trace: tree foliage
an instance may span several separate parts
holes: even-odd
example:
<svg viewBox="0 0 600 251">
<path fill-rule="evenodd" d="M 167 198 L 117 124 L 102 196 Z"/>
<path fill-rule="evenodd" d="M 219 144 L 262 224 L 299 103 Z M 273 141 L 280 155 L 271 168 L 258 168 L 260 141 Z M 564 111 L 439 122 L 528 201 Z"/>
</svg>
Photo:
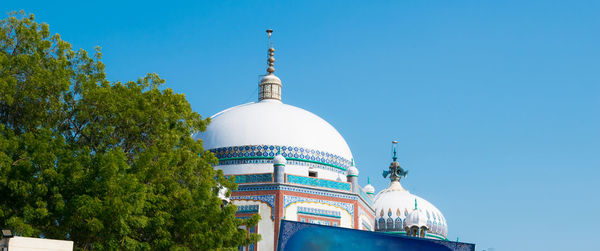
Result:
<svg viewBox="0 0 600 251">
<path fill-rule="evenodd" d="M 214 170 L 212 166 L 217 160 L 210 152 L 204 151 L 200 141 L 195 141 L 191 135 L 205 129 L 209 121 L 193 111 L 183 95 L 163 87 L 164 81 L 154 73 L 130 82 L 109 82 L 106 78 L 99 48 L 92 57 L 83 50 L 76 51 L 57 34 L 51 35 L 48 24 L 37 24 L 32 15 L 27 16 L 23 12 L 11 14 L 0 22 L 0 227 L 13 229 L 19 235 L 73 240 L 77 249 L 184 250 L 229 249 L 257 241 L 259 236 L 240 229 L 241 225 L 256 225 L 258 216 L 245 220 L 235 219 L 235 205 L 223 206 L 217 195 L 220 185 L 234 191 L 236 185 L 224 178 L 222 172 Z"/>
</svg>

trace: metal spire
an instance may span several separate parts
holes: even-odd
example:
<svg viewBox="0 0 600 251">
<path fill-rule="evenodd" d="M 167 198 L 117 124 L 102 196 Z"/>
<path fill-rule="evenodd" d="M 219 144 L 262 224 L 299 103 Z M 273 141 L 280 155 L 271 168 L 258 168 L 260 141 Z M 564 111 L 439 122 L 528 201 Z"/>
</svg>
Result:
<svg viewBox="0 0 600 251">
<path fill-rule="evenodd" d="M 273 100 L 277 100 L 281 101 L 281 97 L 282 85 L 281 80 L 274 74 L 275 70 L 274 65 L 275 60 L 274 55 L 275 50 L 271 41 L 272 29 L 267 29 L 266 31 L 268 35 L 267 45 L 268 49 L 267 60 L 267 73 L 261 78 L 259 86 L 259 101 L 267 99 Z"/>
<path fill-rule="evenodd" d="M 274 71 L 275 73 L 274 64 L 275 60 L 274 56 L 274 52 L 275 50 L 271 41 L 271 37 L 273 30 L 271 29 L 267 29 L 266 31 L 268 35 L 268 59 L 268 66 L 267 71 L 269 74 L 273 74 Z"/>
<path fill-rule="evenodd" d="M 408 171 L 403 169 L 397 161 L 397 145 L 398 141 L 392 141 L 393 156 L 393 160 L 391 164 L 390 162 L 389 170 L 384 170 L 382 174 L 382 175 L 385 179 L 389 174 L 390 176 L 391 181 L 399 181 L 401 177 L 405 177 L 408 172 Z"/>
<path fill-rule="evenodd" d="M 398 141 L 392 141 L 393 155 L 393 161 L 397 161 L 397 145 Z"/>
</svg>

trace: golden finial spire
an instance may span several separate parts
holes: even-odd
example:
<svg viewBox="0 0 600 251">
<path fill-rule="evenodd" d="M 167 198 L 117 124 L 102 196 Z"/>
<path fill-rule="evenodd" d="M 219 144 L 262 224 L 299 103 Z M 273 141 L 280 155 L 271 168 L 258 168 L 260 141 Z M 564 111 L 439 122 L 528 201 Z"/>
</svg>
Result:
<svg viewBox="0 0 600 251">
<path fill-rule="evenodd" d="M 272 74 L 275 70 L 273 66 L 275 61 L 274 54 L 275 49 L 274 49 L 271 41 L 271 37 L 273 30 L 271 29 L 267 29 L 266 31 L 268 35 L 268 48 L 269 46 L 268 53 L 268 65 L 267 72 L 270 74 Z"/>
<path fill-rule="evenodd" d="M 267 45 L 268 49 L 267 71 L 268 73 L 261 78 L 259 86 L 259 101 L 267 99 L 274 100 L 272 99 L 281 101 L 281 96 L 282 86 L 281 81 L 278 77 L 273 74 L 275 72 L 274 65 L 275 60 L 274 55 L 275 50 L 271 41 L 272 29 L 267 29 L 266 31 L 268 35 Z"/>
</svg>

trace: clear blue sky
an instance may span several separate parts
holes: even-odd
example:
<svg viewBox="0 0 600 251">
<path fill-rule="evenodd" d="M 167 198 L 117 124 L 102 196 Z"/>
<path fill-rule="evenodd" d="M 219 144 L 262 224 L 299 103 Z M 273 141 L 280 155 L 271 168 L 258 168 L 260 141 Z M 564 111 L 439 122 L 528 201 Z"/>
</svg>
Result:
<svg viewBox="0 0 600 251">
<path fill-rule="evenodd" d="M 166 86 L 186 95 L 195 111 L 207 117 L 230 106 L 256 100 L 257 76 L 265 73 L 266 55 L 265 28 L 275 28 L 276 73 L 284 82 L 283 102 L 313 111 L 336 127 L 351 147 L 364 185 L 368 175 L 378 192 L 389 183 L 379 175 L 390 163 L 390 141 L 399 140 L 400 163 L 411 172 L 403 183 L 405 188 L 435 204 L 445 215 L 449 224 L 449 238 L 476 243 L 479 250 L 493 247 L 497 250 L 596 250 L 600 210 L 600 1 L 330 1 L 277 1 L 201 1 L 186 3 L 171 1 L 131 3 L 127 1 L 103 2 L 4 1 L 0 9 L 4 18 L 8 11 L 22 9 L 35 15 L 77 48 L 92 51 L 97 44 L 102 47 L 110 80 L 132 80 L 154 71 L 167 80 Z"/>
</svg>

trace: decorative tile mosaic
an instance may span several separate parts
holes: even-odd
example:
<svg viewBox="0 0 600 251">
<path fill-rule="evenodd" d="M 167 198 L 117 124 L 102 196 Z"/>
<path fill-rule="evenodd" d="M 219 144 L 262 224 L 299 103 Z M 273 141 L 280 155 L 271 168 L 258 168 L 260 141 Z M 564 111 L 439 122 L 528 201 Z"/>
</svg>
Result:
<svg viewBox="0 0 600 251">
<path fill-rule="evenodd" d="M 298 213 L 314 215 L 323 216 L 327 217 L 340 218 L 341 216 L 340 212 L 336 211 L 322 209 L 318 209 L 306 207 L 298 207 Z"/>
<path fill-rule="evenodd" d="M 265 185 L 257 184 L 246 184 L 248 185 L 241 184 L 236 191 L 259 191 L 278 190 L 298 192 L 307 194 L 311 194 L 329 197 L 341 198 L 346 199 L 354 200 L 358 200 L 358 196 L 344 192 L 340 191 L 341 192 L 319 190 L 316 188 L 311 189 L 307 188 L 298 187 L 293 185 L 277 184 L 263 184 Z"/>
<path fill-rule="evenodd" d="M 344 203 L 340 202 L 323 200 L 308 198 L 293 196 L 286 196 L 288 195 L 284 196 L 284 209 L 288 207 L 290 204 L 300 202 L 314 202 L 329 205 L 336 206 L 343 209 L 349 213 L 352 217 L 353 220 L 354 218 L 354 205 L 350 203 Z"/>
<path fill-rule="evenodd" d="M 217 158 L 221 159 L 230 158 L 241 158 L 264 157 L 273 157 L 280 151 L 282 155 L 287 158 L 294 158 L 300 160 L 315 161 L 332 165 L 337 166 L 345 170 L 352 165 L 352 161 L 337 155 L 322 151 L 300 147 L 286 146 L 262 145 L 246 145 L 244 146 L 234 146 L 211 149 L 209 151 L 213 152 Z"/>
<path fill-rule="evenodd" d="M 324 225 L 329 226 L 332 224 L 328 221 L 313 219 L 309 219 L 309 221 L 308 222 L 313 224 Z"/>
<path fill-rule="evenodd" d="M 244 158 L 240 159 L 224 159 L 219 161 L 219 165 L 231 165 L 252 164 L 273 164 L 273 160 L 269 158 L 259 158 L 261 159 L 253 158 Z M 307 166 L 307 167 L 330 171 L 344 175 L 347 174 L 345 170 L 318 163 L 302 161 L 294 160 L 287 160 L 287 165 L 289 166 L 293 165 L 298 166 Z"/>
<path fill-rule="evenodd" d="M 351 190 L 351 184 L 346 182 L 341 182 L 321 179 L 310 177 L 299 176 L 287 174 L 287 182 L 290 183 L 312 186 L 323 187 L 333 189 L 349 191 Z"/>
<path fill-rule="evenodd" d="M 275 200 L 275 195 L 253 195 L 251 196 L 233 196 L 229 199 L 234 200 L 251 200 L 260 201 L 264 202 L 270 206 L 271 210 L 271 217 L 273 221 L 274 219 L 274 212 L 275 204 L 274 206 Z"/>
<path fill-rule="evenodd" d="M 256 183 L 267 182 L 271 182 L 273 181 L 272 174 L 270 173 L 266 173 L 264 174 L 260 174 L 240 175 L 235 175 L 235 183 Z M 233 176 L 225 176 L 229 178 Z"/>
<path fill-rule="evenodd" d="M 258 213 L 259 205 L 239 205 L 241 206 L 237 206 L 237 209 L 236 214 L 239 213 Z"/>
</svg>

